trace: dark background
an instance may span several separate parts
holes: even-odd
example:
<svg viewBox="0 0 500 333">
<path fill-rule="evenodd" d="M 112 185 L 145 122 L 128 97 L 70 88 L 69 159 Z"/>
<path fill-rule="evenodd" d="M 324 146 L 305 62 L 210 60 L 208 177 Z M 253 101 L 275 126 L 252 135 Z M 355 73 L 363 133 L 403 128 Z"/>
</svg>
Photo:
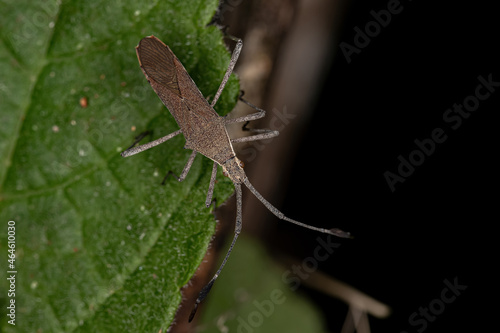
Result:
<svg viewBox="0 0 500 333">
<path fill-rule="evenodd" d="M 499 25 L 493 8 L 480 2 L 446 2 L 405 1 L 401 14 L 393 15 L 390 24 L 381 30 L 359 54 L 353 54 L 351 63 L 338 51 L 294 160 L 283 208 L 291 217 L 350 230 L 356 239 L 344 241 L 336 254 L 319 268 L 391 306 L 393 310 L 391 317 L 383 320 L 370 318 L 372 332 L 415 332 L 424 326 L 411 326 L 408 317 L 440 296 L 446 279 L 467 285 L 467 289 L 422 331 L 433 332 L 476 330 L 495 327 L 497 280 L 493 278 L 493 267 L 498 265 L 495 230 L 498 219 L 497 171 L 498 129 L 497 113 L 500 99 L 500 87 L 487 99 L 481 102 L 478 109 L 455 130 L 443 121 L 445 111 L 474 93 L 480 75 L 486 78 L 491 74 L 494 81 L 500 82 L 498 41 Z M 440 127 L 448 137 L 403 183 L 397 183 L 392 193 L 383 175 L 387 171 L 397 173 L 399 155 L 406 157 L 417 148 L 413 140 L 430 139 L 432 130 Z M 364 30 L 365 23 L 374 20 L 369 11 L 386 8 L 388 1 L 354 1 L 349 6 L 337 40 L 353 45 L 355 25 Z M 278 228 L 284 239 L 309 251 L 315 247 L 314 234 L 281 223 Z M 345 305 L 318 292 L 308 290 L 324 309 L 331 331 L 339 331 L 342 323 L 331 314 L 337 311 L 346 311 Z M 320 184 L 316 193 L 310 193 L 311 183 Z M 318 163 L 318 168 L 314 171 L 310 165 Z"/>
<path fill-rule="evenodd" d="M 367 23 L 375 20 L 370 11 L 384 11 L 392 1 L 318 0 L 272 0 L 225 1 L 221 24 L 229 26 L 229 33 L 244 39 L 244 48 L 236 69 L 248 100 L 268 110 L 268 121 L 273 118 L 271 110 L 285 106 L 298 116 L 252 161 L 245 160 L 244 146 L 238 148 L 250 180 L 262 194 L 288 216 L 313 225 L 350 231 L 355 239 L 339 239 L 340 246 L 327 260 L 319 263 L 318 270 L 349 285 L 392 308 L 389 318 L 369 317 L 371 332 L 436 332 L 477 331 L 496 328 L 497 275 L 494 268 L 498 265 L 496 228 L 498 197 L 498 123 L 495 116 L 500 102 L 500 86 L 455 130 L 442 119 L 446 111 L 475 93 L 480 76 L 500 83 L 499 19 L 493 4 L 478 2 L 401 1 L 399 14 L 392 14 L 390 22 L 371 37 L 369 43 L 347 60 L 340 46 L 343 42 L 355 46 L 356 26 L 364 32 Z M 248 193 L 244 192 L 243 231 L 265 242 L 270 255 L 277 259 L 293 257 L 297 263 L 312 256 L 317 244 L 318 233 L 279 221 Z M 391 190 L 384 176 L 386 172 L 398 173 L 400 155 L 407 160 L 418 148 L 414 140 L 427 141 L 436 128 L 442 128 L 446 137 L 421 164 Z M 309 295 L 323 310 L 330 332 L 340 332 L 348 311 L 347 304 L 303 283 L 298 291 Z M 434 319 L 412 325 L 408 318 L 441 298 L 445 280 L 467 288 Z M 290 71 L 315 69 L 309 60 L 290 62 L 290 52 L 304 52 L 302 45 L 308 45 L 312 60 L 317 52 L 326 54 L 314 85 L 283 79 Z M 230 239 L 234 222 L 234 200 L 218 210 L 219 230 L 213 249 Z M 301 43 L 315 38 L 318 31 L 327 37 L 314 44 Z M 272 63 L 267 71 L 259 60 L 263 55 Z M 193 283 L 193 298 L 201 287 Z M 264 120 L 253 127 L 270 127 Z"/>
</svg>

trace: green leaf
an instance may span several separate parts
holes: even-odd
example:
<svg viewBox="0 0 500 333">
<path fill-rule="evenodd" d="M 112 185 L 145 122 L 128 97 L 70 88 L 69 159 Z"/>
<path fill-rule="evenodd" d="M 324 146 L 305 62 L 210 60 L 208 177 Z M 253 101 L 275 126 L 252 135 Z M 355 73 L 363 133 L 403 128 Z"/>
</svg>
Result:
<svg viewBox="0 0 500 333">
<path fill-rule="evenodd" d="M 242 235 L 231 254 L 231 258 L 226 265 L 203 306 L 203 313 L 201 317 L 201 331 L 206 333 L 233 332 L 258 333 L 273 332 L 325 332 L 324 320 L 320 315 L 318 309 L 286 283 L 285 271 L 274 263 L 259 243 Z"/>
<path fill-rule="evenodd" d="M 0 3 L 0 134 L 0 264 L 0 286 L 1 330 L 7 332 L 151 332 L 165 331 L 172 321 L 181 299 L 181 289 L 195 272 L 205 253 L 215 228 L 214 216 L 204 204 L 213 162 L 199 154 L 185 182 L 179 183 L 170 177 L 165 186 L 159 185 L 168 170 L 180 173 L 191 152 L 183 149 L 184 138 L 179 136 L 149 151 L 124 159 L 118 154 L 132 143 L 136 135 L 147 130 L 153 133 L 147 140 L 158 138 L 177 130 L 178 126 L 149 85 L 139 67 L 134 48 L 144 36 L 155 35 L 168 45 L 182 62 L 204 95 L 213 97 L 228 65 L 230 56 L 217 29 L 206 26 L 215 12 L 218 0 L 160 1 L 22 1 L 4 0 Z M 15 221 L 15 297 L 7 296 L 10 285 L 7 280 L 7 221 Z M 215 109 L 222 115 L 230 112 L 236 102 L 239 88 L 233 75 Z M 219 174 L 215 195 L 222 203 L 233 191 L 232 183 Z M 4 312 L 11 299 L 15 299 L 16 326 L 12 326 Z M 87 108 L 80 105 L 82 97 L 88 101 Z"/>
</svg>

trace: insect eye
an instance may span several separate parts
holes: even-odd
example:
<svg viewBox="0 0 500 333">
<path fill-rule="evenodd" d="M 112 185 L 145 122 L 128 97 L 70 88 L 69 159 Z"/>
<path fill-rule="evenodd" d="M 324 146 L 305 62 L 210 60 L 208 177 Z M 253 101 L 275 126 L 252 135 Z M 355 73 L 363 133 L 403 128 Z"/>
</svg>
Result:
<svg viewBox="0 0 500 333">
<path fill-rule="evenodd" d="M 241 161 L 239 161 L 239 165 L 242 169 L 244 167 L 244 163 Z"/>
</svg>

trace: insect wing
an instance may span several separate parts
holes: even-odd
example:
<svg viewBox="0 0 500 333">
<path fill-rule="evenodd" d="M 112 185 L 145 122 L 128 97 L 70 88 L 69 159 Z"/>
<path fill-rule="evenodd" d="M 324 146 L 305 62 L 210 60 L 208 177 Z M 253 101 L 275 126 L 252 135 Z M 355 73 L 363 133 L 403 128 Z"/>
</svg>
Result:
<svg viewBox="0 0 500 333">
<path fill-rule="evenodd" d="M 218 117 L 217 113 L 212 109 L 195 84 L 181 63 L 167 45 L 154 36 L 150 36 L 142 39 L 136 48 L 136 52 L 142 69 L 151 86 L 174 117 L 181 128 L 187 140 L 190 136 L 195 135 L 198 130 L 202 129 L 212 122 Z"/>
<path fill-rule="evenodd" d="M 180 97 L 181 94 L 178 82 L 177 72 L 175 64 L 175 56 L 169 48 L 162 42 L 154 36 L 150 36 L 142 39 L 136 48 L 136 52 L 139 60 L 140 65 L 150 84 L 152 80 L 173 93 Z M 155 93 L 159 94 L 159 93 L 155 88 Z"/>
</svg>

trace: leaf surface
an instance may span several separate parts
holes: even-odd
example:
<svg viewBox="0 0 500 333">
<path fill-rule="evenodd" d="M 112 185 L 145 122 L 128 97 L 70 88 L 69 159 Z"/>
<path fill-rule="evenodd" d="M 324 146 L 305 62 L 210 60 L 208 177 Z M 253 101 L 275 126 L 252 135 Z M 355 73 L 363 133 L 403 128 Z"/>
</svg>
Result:
<svg viewBox="0 0 500 333">
<path fill-rule="evenodd" d="M 229 62 L 230 55 L 224 45 L 221 34 L 215 27 L 206 27 L 216 9 L 217 0 L 161 1 L 5 1 L 0 2 L 2 17 L 0 25 L 0 220 L 3 227 L 0 233 L 0 290 L 0 305 L 3 310 L 11 300 L 6 296 L 9 286 L 5 277 L 7 264 L 7 221 L 15 221 L 16 253 L 16 327 L 7 323 L 8 316 L 2 315 L 0 324 L 4 332 L 152 332 L 165 331 L 172 321 L 181 299 L 181 289 L 195 272 L 205 253 L 215 228 L 215 220 L 204 204 L 213 162 L 201 156 L 197 157 L 186 180 L 181 184 L 171 177 L 163 187 L 160 183 L 170 169 L 179 175 L 191 151 L 183 150 L 184 138 L 179 136 L 149 151 L 124 159 L 118 154 L 128 147 L 139 133 L 148 130 L 153 134 L 144 140 L 156 139 L 177 130 L 177 124 L 146 81 L 139 67 L 134 48 L 144 36 L 155 35 L 167 44 L 181 61 L 206 98 L 214 96 Z M 233 75 L 215 109 L 222 115 L 230 112 L 236 101 L 239 89 L 237 81 Z M 220 203 L 233 192 L 232 184 L 219 174 L 215 194 Z"/>
<path fill-rule="evenodd" d="M 324 318 L 321 317 L 319 309 L 296 289 L 300 280 L 294 271 L 302 268 L 295 264 L 284 269 L 271 260 L 263 247 L 255 240 L 242 235 L 239 239 L 223 272 L 218 279 L 205 303 L 201 322 L 202 331 L 206 333 L 231 332 L 252 332 L 256 333 L 293 332 L 326 332 Z M 331 315 L 340 315 L 333 312 Z"/>
</svg>

